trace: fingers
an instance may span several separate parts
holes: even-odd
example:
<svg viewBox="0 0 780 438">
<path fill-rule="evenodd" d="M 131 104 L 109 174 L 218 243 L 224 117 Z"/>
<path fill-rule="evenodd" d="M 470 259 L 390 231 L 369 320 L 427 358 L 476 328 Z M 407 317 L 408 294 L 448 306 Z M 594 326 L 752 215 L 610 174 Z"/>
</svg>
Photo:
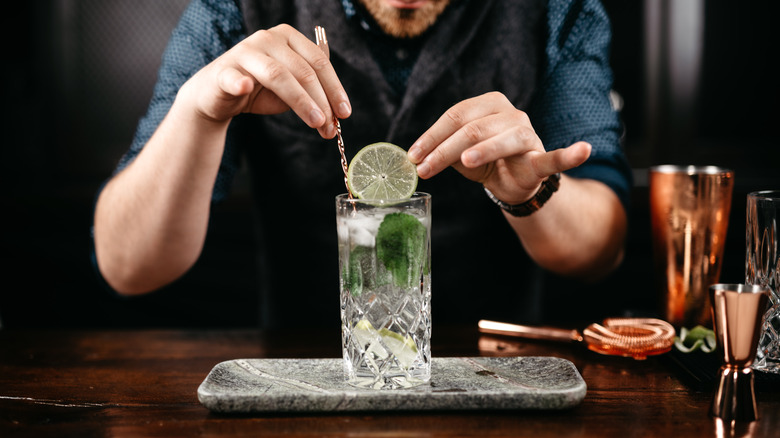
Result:
<svg viewBox="0 0 780 438">
<path fill-rule="evenodd" d="M 319 129 L 321 135 L 335 136 L 333 117 L 345 118 L 351 116 L 351 107 L 347 95 L 325 53 L 309 39 L 288 25 L 281 25 L 269 30 L 258 31 L 227 53 L 218 77 L 219 87 L 226 93 L 233 96 L 252 95 L 242 111 L 264 114 L 278 113 L 280 109 L 291 109 L 310 127 Z"/>
<path fill-rule="evenodd" d="M 409 149 L 409 159 L 417 165 L 417 173 L 422 178 L 430 178 L 448 167 L 460 161 L 461 154 L 467 149 L 477 143 L 494 136 L 501 131 L 501 126 L 506 123 L 506 113 L 501 112 L 507 105 L 514 110 L 510 103 L 502 96 L 497 93 L 490 93 L 482 96 L 462 101 L 445 112 Z"/>
<path fill-rule="evenodd" d="M 456 133 L 468 125 L 471 130 L 461 133 L 467 137 L 479 135 L 479 126 L 472 122 L 489 116 L 498 112 L 500 105 L 495 98 L 485 95 L 475 98 L 467 99 L 455 105 L 444 113 L 409 149 L 409 159 L 416 164 L 420 164 L 427 160 L 429 155 L 436 150 Z M 452 153 L 445 154 L 451 157 Z M 437 163 L 425 163 L 429 164 L 439 164 Z M 455 146 L 450 144 L 450 148 Z"/>
<path fill-rule="evenodd" d="M 551 175 L 563 172 L 581 165 L 590 157 L 591 146 L 588 142 L 581 141 L 567 147 L 546 152 L 535 146 L 524 151 L 522 147 L 507 145 L 495 146 L 500 141 L 492 138 L 489 145 L 478 145 L 467 150 L 461 155 L 461 161 L 466 168 L 475 168 L 502 159 L 506 162 L 507 166 L 515 168 L 528 167 L 523 173 L 527 173 L 530 180 L 547 178 Z M 528 143 L 537 144 L 542 142 L 538 138 L 534 139 L 527 139 Z M 502 138 L 514 136 L 506 134 L 498 137 Z M 520 151 L 515 153 L 511 151 Z"/>
<path fill-rule="evenodd" d="M 428 154 L 418 165 L 418 172 L 421 178 L 428 178 L 439 173 L 448 166 L 475 168 L 491 163 L 499 159 L 524 153 L 530 150 L 543 150 L 541 143 L 533 132 L 521 127 L 506 128 L 507 125 L 514 125 L 518 122 L 512 117 L 505 114 L 492 114 L 467 124 L 447 138 Z"/>
<path fill-rule="evenodd" d="M 464 150 L 459 158 L 465 167 L 474 168 L 505 158 L 535 152 L 542 153 L 545 148 L 528 121 L 526 115 L 522 114 L 511 117 L 499 124 L 495 134 Z"/>
<path fill-rule="evenodd" d="M 526 114 L 518 110 L 500 93 L 488 93 L 488 94 L 464 101 L 452 107 L 427 131 L 412 146 L 409 151 L 409 159 L 418 165 L 418 175 L 423 178 L 432 177 L 447 167 L 453 165 L 473 168 L 490 163 L 498 159 L 520 154 L 533 150 L 544 151 L 543 146 L 533 130 Z"/>
<path fill-rule="evenodd" d="M 318 89 L 323 90 L 325 94 L 327 103 L 331 106 L 339 118 L 348 118 L 351 114 L 351 109 L 347 95 L 332 65 L 329 60 L 329 49 L 328 45 L 318 46 L 308 38 L 290 28 L 289 44 L 293 51 L 300 54 L 314 71 L 316 75 L 316 79 L 315 83 L 319 85 Z"/>
<path fill-rule="evenodd" d="M 565 171 L 583 163 L 590 155 L 590 144 L 581 141 L 566 148 L 546 152 L 544 146 L 532 126 L 527 114 L 518 110 L 501 93 L 489 93 L 482 96 L 466 100 L 452 107 L 409 148 L 409 159 L 417 165 L 418 175 L 422 178 L 430 178 L 451 165 L 468 177 L 482 182 L 490 177 L 490 173 L 499 167 L 510 171 L 521 185 L 531 187 L 538 185 L 539 181 L 553 174 Z M 501 165 L 497 167 L 492 165 L 500 161 Z"/>
<path fill-rule="evenodd" d="M 284 63 L 267 54 L 258 53 L 241 60 L 240 66 L 256 81 L 261 89 L 266 89 L 273 93 L 289 106 L 305 123 L 314 128 L 321 126 L 326 120 L 325 112 L 316 101 L 304 88 L 297 78 Z M 267 108 L 261 105 L 262 101 L 255 100 L 248 103 L 246 110 L 253 113 L 268 114 Z"/>
<path fill-rule="evenodd" d="M 582 164 L 589 158 L 591 151 L 591 144 L 581 141 L 570 146 L 534 156 L 532 160 L 534 170 L 537 176 L 542 178 L 574 168 Z"/>
</svg>

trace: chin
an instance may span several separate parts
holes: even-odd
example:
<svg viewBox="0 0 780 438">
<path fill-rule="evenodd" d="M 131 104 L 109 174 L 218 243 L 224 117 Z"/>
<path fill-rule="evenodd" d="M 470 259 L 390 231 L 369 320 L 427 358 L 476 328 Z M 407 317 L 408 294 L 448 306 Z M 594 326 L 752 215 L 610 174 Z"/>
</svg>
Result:
<svg viewBox="0 0 780 438">
<path fill-rule="evenodd" d="M 439 16 L 449 4 L 451 0 L 435 0 L 419 1 L 407 3 L 396 0 L 359 0 L 386 34 L 398 38 L 411 38 L 421 35 L 435 23 Z"/>
</svg>

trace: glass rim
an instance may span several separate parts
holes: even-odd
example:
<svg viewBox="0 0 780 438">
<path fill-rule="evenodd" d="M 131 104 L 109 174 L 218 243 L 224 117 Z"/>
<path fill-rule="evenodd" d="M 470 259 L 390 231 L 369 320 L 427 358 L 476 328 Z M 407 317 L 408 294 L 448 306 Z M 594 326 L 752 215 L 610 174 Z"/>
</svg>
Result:
<svg viewBox="0 0 780 438">
<path fill-rule="evenodd" d="M 663 164 L 663 165 L 650 166 L 649 171 L 667 174 L 685 174 L 690 175 L 703 174 L 708 175 L 729 174 L 733 174 L 733 170 L 731 169 L 713 165 L 685 165 Z"/>
<path fill-rule="evenodd" d="M 721 283 L 717 284 L 710 285 L 710 290 L 717 292 L 721 291 L 725 292 L 750 293 L 755 294 L 765 293 L 769 290 L 768 287 L 756 284 L 728 283 Z"/>
<path fill-rule="evenodd" d="M 414 192 L 411 197 L 407 198 L 390 200 L 386 199 L 375 199 L 351 198 L 350 200 L 348 193 L 342 193 L 336 196 L 336 200 L 340 202 L 353 202 L 351 203 L 362 202 L 369 203 L 375 205 L 394 205 L 406 202 L 423 200 L 432 198 L 431 194 L 424 192 Z"/>
<path fill-rule="evenodd" d="M 763 190 L 759 191 L 756 191 L 748 193 L 748 198 L 760 199 L 771 200 L 780 200 L 780 190 Z"/>
</svg>

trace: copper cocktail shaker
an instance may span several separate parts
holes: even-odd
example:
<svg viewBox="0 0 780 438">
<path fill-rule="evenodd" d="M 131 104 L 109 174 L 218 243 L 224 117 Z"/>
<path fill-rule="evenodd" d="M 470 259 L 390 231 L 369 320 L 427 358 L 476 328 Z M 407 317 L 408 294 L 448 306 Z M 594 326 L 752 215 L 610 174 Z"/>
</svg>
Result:
<svg viewBox="0 0 780 438">
<path fill-rule="evenodd" d="M 649 168 L 649 186 L 655 277 L 659 291 L 662 318 L 677 328 L 700 325 L 709 326 L 711 322 L 708 301 L 707 287 L 719 281 L 730 210 L 734 178 L 733 171 L 713 166 L 684 166 L 665 165 Z"/>
</svg>

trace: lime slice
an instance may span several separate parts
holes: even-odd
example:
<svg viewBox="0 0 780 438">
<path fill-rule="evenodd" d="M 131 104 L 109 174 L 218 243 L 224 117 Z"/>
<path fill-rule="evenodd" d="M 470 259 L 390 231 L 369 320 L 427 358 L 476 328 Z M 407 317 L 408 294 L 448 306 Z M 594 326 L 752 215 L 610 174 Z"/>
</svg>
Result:
<svg viewBox="0 0 780 438">
<path fill-rule="evenodd" d="M 361 199 L 380 200 L 394 200 L 410 198 L 416 189 L 418 179 L 415 165 L 409 161 L 406 151 L 396 145 L 385 142 L 380 142 L 368 145 L 361 149 L 352 160 L 348 169 L 348 184 L 353 195 Z"/>
<path fill-rule="evenodd" d="M 408 333 L 405 337 L 398 333 L 392 331 L 386 328 L 381 328 L 378 333 L 391 351 L 397 356 L 404 356 L 403 352 L 407 350 L 412 353 L 416 354 L 418 352 L 417 345 Z"/>
<path fill-rule="evenodd" d="M 386 328 L 375 329 L 371 323 L 365 319 L 361 319 L 354 327 L 353 334 L 356 338 L 366 349 L 366 354 L 370 354 L 381 359 L 388 359 L 391 353 L 402 368 L 406 369 L 410 368 L 417 357 L 418 349 L 416 343 L 409 335 L 403 336 Z"/>
</svg>

